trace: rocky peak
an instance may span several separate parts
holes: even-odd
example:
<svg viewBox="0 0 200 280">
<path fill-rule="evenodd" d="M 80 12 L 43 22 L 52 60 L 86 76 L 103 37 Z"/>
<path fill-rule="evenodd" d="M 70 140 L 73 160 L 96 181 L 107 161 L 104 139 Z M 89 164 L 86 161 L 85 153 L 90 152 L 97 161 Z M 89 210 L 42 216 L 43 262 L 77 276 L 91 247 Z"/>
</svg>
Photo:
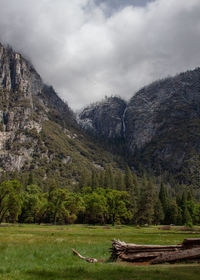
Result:
<svg viewBox="0 0 200 280">
<path fill-rule="evenodd" d="M 126 108 L 126 102 L 118 97 L 110 97 L 106 98 L 101 102 L 93 104 L 86 108 L 77 116 L 77 120 L 80 126 L 87 131 L 97 136 L 105 137 L 109 139 L 123 138 L 124 128 L 124 112 Z"/>
<path fill-rule="evenodd" d="M 65 123 L 65 127 L 70 126 L 74 123 L 73 115 L 67 104 L 63 102 L 55 92 L 53 88 L 44 84 L 40 76 L 36 71 L 30 62 L 23 58 L 21 54 L 17 53 L 10 48 L 6 48 L 0 44 L 0 152 L 1 166 L 9 170 L 20 170 L 26 161 L 30 161 L 37 148 L 38 141 L 37 137 L 42 129 L 42 123 L 47 120 L 52 119 L 58 122 Z"/>
<path fill-rule="evenodd" d="M 200 102 L 200 68 L 190 71 L 180 74 L 173 78 L 169 78 L 159 81 L 153 83 L 149 86 L 145 87 L 139 91 L 136 95 L 132 97 L 127 107 L 126 118 L 125 122 L 127 127 L 126 133 L 127 143 L 131 152 L 134 153 L 135 149 L 141 149 L 152 140 L 154 136 L 158 136 L 168 129 L 171 129 L 178 122 L 188 121 L 192 119 L 199 118 L 200 114 L 199 108 Z"/>
<path fill-rule="evenodd" d="M 23 58 L 20 54 L 15 52 L 10 48 L 5 48 L 0 44 L 0 87 L 8 90 L 8 91 L 12 90 L 13 91 L 20 92 L 23 94 L 23 98 L 28 98 L 26 99 L 32 100 L 32 94 L 38 95 L 41 91 L 43 85 L 42 81 L 40 77 L 34 69 L 32 65 Z"/>
<path fill-rule="evenodd" d="M 123 100 L 115 98 L 111 98 L 100 103 L 98 103 L 83 110 L 79 115 L 79 122 L 84 129 L 92 131 L 96 135 L 105 137 L 105 139 L 115 139 L 118 137 L 124 137 L 123 143 L 125 147 L 126 155 L 130 155 L 130 161 L 134 161 L 133 164 L 142 162 L 147 166 L 155 169 L 162 167 L 169 170 L 174 170 L 181 169 L 186 161 L 195 155 L 200 153 L 199 129 L 200 119 L 200 68 L 190 71 L 152 83 L 152 84 L 143 88 L 135 94 L 127 104 Z"/>
<path fill-rule="evenodd" d="M 5 48 L 0 43 L 0 88 L 7 89 L 8 91 L 17 92 L 16 98 L 20 98 L 24 100 L 27 99 L 31 106 L 33 106 L 33 99 L 38 104 L 43 107 L 44 110 L 48 111 L 50 109 L 47 107 L 53 108 L 68 118 L 69 122 L 73 120 L 73 114 L 68 105 L 61 100 L 54 90 L 52 86 L 45 85 L 42 80 L 40 76 L 36 71 L 30 62 L 23 58 L 20 54 L 15 52 L 10 48 Z M 20 97 L 18 96 L 20 92 Z"/>
</svg>

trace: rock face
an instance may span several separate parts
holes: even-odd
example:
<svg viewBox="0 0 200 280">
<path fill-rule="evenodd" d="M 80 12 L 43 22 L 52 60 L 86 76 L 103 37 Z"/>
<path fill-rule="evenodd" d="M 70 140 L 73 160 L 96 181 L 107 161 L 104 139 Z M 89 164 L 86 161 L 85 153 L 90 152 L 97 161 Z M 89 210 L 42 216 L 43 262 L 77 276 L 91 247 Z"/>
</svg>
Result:
<svg viewBox="0 0 200 280">
<path fill-rule="evenodd" d="M 0 177 L 6 172 L 6 176 L 11 173 L 11 177 L 15 171 L 25 181 L 30 171 L 33 172 L 38 184 L 42 185 L 45 180 L 54 180 L 61 186 L 73 188 L 77 181 L 83 168 L 90 174 L 92 170 L 96 169 L 103 168 L 109 163 L 116 169 L 119 164 L 109 152 L 105 152 L 97 143 L 93 143 L 88 136 L 81 132 L 74 115 L 66 103 L 61 100 L 52 87 L 45 85 L 39 75 L 30 63 L 19 54 L 9 48 L 6 48 L 0 44 Z"/>
<path fill-rule="evenodd" d="M 38 105 L 43 107 L 44 110 L 49 110 L 46 108 L 50 107 L 53 108 L 59 112 L 70 115 L 72 118 L 72 113 L 69 108 L 58 96 L 55 92 L 53 88 L 44 84 L 40 76 L 31 64 L 31 63 L 24 59 L 20 54 L 13 51 L 9 48 L 4 48 L 0 43 L 0 88 L 9 91 L 7 92 L 13 91 L 13 99 L 23 100 L 23 102 L 27 101 L 32 109 L 36 102 L 39 103 Z"/>
<path fill-rule="evenodd" d="M 116 97 L 110 97 L 101 102 L 92 105 L 84 109 L 78 116 L 77 120 L 81 127 L 87 131 L 98 136 L 105 137 L 109 139 L 123 138 L 124 128 L 124 113 L 126 106 L 126 102 L 120 98 Z"/>
<path fill-rule="evenodd" d="M 200 117 L 200 69 L 196 69 L 196 70 L 183 73 L 173 78 L 169 78 L 155 83 L 139 91 L 129 102 L 126 115 L 126 124 L 127 128 L 126 132 L 127 146 L 130 152 L 133 154 L 138 150 L 143 152 L 143 156 L 148 153 L 152 160 L 156 160 L 162 164 L 163 163 L 171 161 L 171 167 L 174 168 L 179 169 L 184 161 L 187 157 L 192 148 L 198 152 L 200 151 L 198 132 L 198 128 Z"/>
<path fill-rule="evenodd" d="M 122 106 L 119 115 L 117 110 L 113 110 L 115 102 L 114 99 L 109 99 L 110 102 L 101 103 L 96 106 L 90 107 L 84 110 L 80 115 L 82 127 L 85 121 L 88 129 L 88 124 L 93 133 L 110 138 L 111 134 L 113 139 L 118 136 L 120 131 L 125 140 L 126 151 L 131 155 L 131 161 L 137 163 L 142 162 L 146 167 L 157 168 L 163 167 L 164 169 L 177 170 L 183 167 L 185 161 L 189 160 L 193 155 L 200 153 L 200 70 L 199 68 L 192 71 L 188 71 L 173 78 L 169 78 L 155 82 L 136 93 L 127 104 Z M 112 122 L 113 116 L 120 121 L 117 124 Z M 100 130 L 98 128 L 99 121 L 101 125 Z M 121 126 L 121 130 L 115 129 Z M 105 122 L 102 121 L 105 115 Z"/>
<path fill-rule="evenodd" d="M 162 169 L 174 172 L 189 170 L 189 178 L 195 172 L 199 174 L 200 154 L 200 68 L 188 71 L 174 77 L 155 82 L 136 93 L 128 103 L 117 97 L 111 97 L 85 108 L 77 117 L 78 123 L 84 130 L 106 142 L 110 142 L 114 152 L 126 153 L 126 158 L 134 165 L 141 163 L 146 167 L 156 170 Z M 75 122 L 74 116 L 69 107 L 58 97 L 53 88 L 44 84 L 41 78 L 30 63 L 19 54 L 0 45 L 0 171 L 20 171 L 40 168 L 43 177 L 47 178 L 47 170 L 55 169 L 59 174 L 74 173 L 75 168 L 79 173 L 82 163 L 90 169 L 90 166 L 97 167 L 109 163 L 113 155 L 102 155 L 102 147 L 99 151 L 92 142 L 81 133 Z M 72 171 L 67 171 L 70 164 Z"/>
<path fill-rule="evenodd" d="M 0 44 L 0 171 L 20 171 L 23 169 L 29 169 L 32 163 L 32 168 L 38 165 L 42 158 L 48 163 L 56 157 L 47 145 L 52 144 L 50 140 L 48 144 L 43 132 L 45 123 L 52 121 L 64 124 L 65 130 L 74 125 L 75 121 L 72 113 L 68 106 L 58 97 L 53 88 L 44 84 L 41 78 L 30 63 L 19 54 L 15 52 L 10 48 L 6 48 Z M 60 155 L 60 160 L 62 160 L 66 164 L 70 161 L 65 159 L 72 158 L 68 155 Z M 65 133 L 73 139 L 73 133 L 69 131 Z"/>
</svg>

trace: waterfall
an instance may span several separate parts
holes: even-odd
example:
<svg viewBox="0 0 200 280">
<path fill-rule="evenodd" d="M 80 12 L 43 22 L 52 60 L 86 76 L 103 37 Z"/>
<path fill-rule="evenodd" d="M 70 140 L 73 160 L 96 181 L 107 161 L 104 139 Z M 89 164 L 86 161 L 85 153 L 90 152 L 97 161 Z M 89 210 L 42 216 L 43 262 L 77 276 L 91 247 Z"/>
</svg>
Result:
<svg viewBox="0 0 200 280">
<path fill-rule="evenodd" d="M 122 118 L 122 124 L 123 136 L 125 137 L 126 128 L 125 121 L 125 116 L 127 109 L 127 107 L 126 107 L 123 113 Z"/>
</svg>

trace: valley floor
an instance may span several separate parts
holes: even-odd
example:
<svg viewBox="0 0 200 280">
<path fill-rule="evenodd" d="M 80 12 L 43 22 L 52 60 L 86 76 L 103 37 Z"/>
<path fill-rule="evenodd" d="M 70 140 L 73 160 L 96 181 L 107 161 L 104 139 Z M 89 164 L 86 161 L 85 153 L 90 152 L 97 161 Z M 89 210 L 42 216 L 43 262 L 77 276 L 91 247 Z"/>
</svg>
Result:
<svg viewBox="0 0 200 280">
<path fill-rule="evenodd" d="M 11 280 L 27 280 L 31 279 L 44 280 L 71 279 L 88 280 L 92 279 L 99 280 L 123 280 L 136 279 L 140 280 L 151 279 L 159 279 L 188 280 L 199 279 L 200 268 L 200 264 L 183 264 L 169 265 L 169 264 L 150 266 L 133 265 L 124 263 L 115 263 L 109 262 L 92 264 L 84 262 L 72 254 L 72 247 L 83 255 L 83 256 L 106 260 L 110 257 L 109 251 L 112 239 L 119 239 L 128 243 L 147 244 L 177 244 L 182 242 L 184 238 L 200 238 L 200 226 L 194 233 L 182 230 L 183 228 L 173 227 L 169 230 L 162 230 L 157 227 L 148 227 L 138 228 L 130 226 L 118 226 L 114 227 L 108 226 L 98 226 L 76 225 L 63 226 L 37 225 L 14 225 L 2 224 L 0 227 L 0 279 Z"/>
</svg>

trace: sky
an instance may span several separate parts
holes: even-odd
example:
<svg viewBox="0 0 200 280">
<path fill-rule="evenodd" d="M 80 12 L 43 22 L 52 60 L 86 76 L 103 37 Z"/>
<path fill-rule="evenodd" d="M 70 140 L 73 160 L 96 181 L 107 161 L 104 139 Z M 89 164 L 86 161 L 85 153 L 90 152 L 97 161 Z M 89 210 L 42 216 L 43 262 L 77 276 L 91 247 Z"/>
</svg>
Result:
<svg viewBox="0 0 200 280">
<path fill-rule="evenodd" d="M 140 88 L 158 79 L 173 75 L 200 66 L 200 0 L 69 0 L 0 0 L 0 41 L 4 44 L 8 44 L 29 59 L 46 83 L 53 86 L 57 93 L 75 110 L 79 109 L 93 102 L 100 101 L 106 96 L 117 95 L 127 100 L 133 96 Z"/>
</svg>

